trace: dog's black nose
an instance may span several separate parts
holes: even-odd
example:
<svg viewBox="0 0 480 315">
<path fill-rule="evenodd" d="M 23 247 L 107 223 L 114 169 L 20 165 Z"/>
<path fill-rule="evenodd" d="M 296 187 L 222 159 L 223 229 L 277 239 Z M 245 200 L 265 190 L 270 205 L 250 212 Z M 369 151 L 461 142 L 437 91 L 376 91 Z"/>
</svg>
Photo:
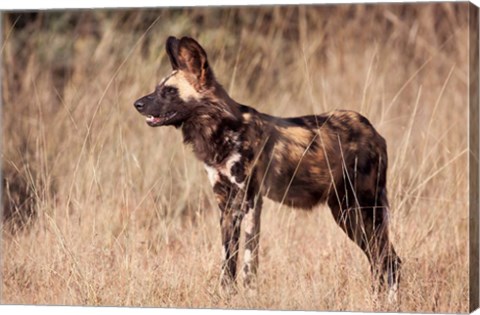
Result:
<svg viewBox="0 0 480 315">
<path fill-rule="evenodd" d="M 134 104 L 134 105 L 137 110 L 141 110 L 144 106 L 145 105 L 143 101 L 141 100 L 137 100 Z"/>
</svg>

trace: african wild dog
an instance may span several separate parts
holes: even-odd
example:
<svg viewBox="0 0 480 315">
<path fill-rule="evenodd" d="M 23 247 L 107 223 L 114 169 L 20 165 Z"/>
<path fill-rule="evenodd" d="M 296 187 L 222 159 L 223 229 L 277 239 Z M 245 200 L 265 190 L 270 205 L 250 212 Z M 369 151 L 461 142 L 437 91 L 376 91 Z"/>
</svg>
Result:
<svg viewBox="0 0 480 315">
<path fill-rule="evenodd" d="M 327 203 L 336 222 L 365 253 L 371 265 L 372 272 L 377 284 L 384 284 L 386 278 L 389 288 L 389 296 L 395 296 L 398 287 L 400 260 L 389 240 L 388 231 L 388 204 L 386 186 L 387 156 L 386 143 L 366 118 L 353 111 L 338 110 L 324 114 L 290 118 L 280 118 L 261 113 L 252 108 L 235 102 L 215 79 L 204 50 L 193 38 L 185 37 L 179 39 L 170 36 L 166 42 L 166 51 L 174 71 L 156 87 L 154 92 L 137 100 L 134 105 L 139 112 L 146 117 L 147 124 L 153 127 L 171 125 L 182 130 L 184 142 L 192 145 L 195 154 L 204 164 L 221 212 L 220 222 L 224 254 L 221 281 L 222 287 L 229 288 L 234 284 L 237 273 L 237 258 L 241 221 L 245 220 L 245 245 L 243 275 L 246 288 L 255 288 L 258 263 L 260 222 L 263 196 L 296 208 L 310 209 L 321 203 Z"/>
</svg>

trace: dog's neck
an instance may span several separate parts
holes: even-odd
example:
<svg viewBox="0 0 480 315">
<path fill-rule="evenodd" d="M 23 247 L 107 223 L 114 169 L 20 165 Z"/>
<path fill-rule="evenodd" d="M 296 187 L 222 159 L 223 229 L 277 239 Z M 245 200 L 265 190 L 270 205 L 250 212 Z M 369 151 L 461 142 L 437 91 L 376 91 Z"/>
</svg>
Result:
<svg viewBox="0 0 480 315">
<path fill-rule="evenodd" d="M 194 152 L 198 159 L 211 166 L 219 165 L 233 152 L 238 145 L 238 138 L 243 123 L 242 118 L 238 104 L 229 97 L 222 89 L 224 93 L 208 99 L 196 111 L 194 115 L 184 122 L 181 128 L 185 143 L 192 144 Z"/>
</svg>

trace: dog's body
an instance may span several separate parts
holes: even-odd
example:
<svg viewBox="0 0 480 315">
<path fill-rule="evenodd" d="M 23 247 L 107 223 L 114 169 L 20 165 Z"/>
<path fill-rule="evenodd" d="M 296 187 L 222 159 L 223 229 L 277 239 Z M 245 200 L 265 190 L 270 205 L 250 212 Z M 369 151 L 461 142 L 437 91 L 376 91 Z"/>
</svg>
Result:
<svg viewBox="0 0 480 315">
<path fill-rule="evenodd" d="M 181 129 L 186 143 L 191 143 L 196 156 L 204 163 L 221 211 L 221 226 L 224 257 L 222 284 L 226 288 L 234 282 L 237 274 L 237 257 L 241 222 L 245 219 L 245 258 L 243 271 L 246 287 L 253 287 L 258 265 L 258 250 L 262 201 L 263 196 L 296 208 L 309 209 L 321 203 L 327 203 L 337 223 L 365 253 L 371 264 L 373 275 L 382 283 L 385 275 L 392 294 L 397 290 L 401 262 L 388 238 L 388 204 L 386 188 L 387 153 L 385 140 L 379 135 L 367 119 L 353 111 L 334 111 L 327 114 L 292 118 L 279 118 L 261 113 L 250 107 L 236 103 L 216 81 L 203 48 L 193 39 L 185 37 L 181 39 L 170 37 L 167 41 L 167 52 L 174 71 L 159 84 L 154 92 L 136 101 L 135 106 L 139 112 L 146 116 L 149 126 L 173 125 Z"/>
</svg>

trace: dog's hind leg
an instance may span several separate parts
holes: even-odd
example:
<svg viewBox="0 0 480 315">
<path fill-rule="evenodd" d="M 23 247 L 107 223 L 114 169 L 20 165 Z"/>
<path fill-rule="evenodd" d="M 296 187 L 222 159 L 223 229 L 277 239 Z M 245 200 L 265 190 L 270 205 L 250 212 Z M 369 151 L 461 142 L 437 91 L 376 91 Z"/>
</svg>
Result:
<svg viewBox="0 0 480 315">
<path fill-rule="evenodd" d="M 389 302 L 395 302 L 400 278 L 400 273 L 401 261 L 389 239 L 388 230 L 388 202 L 386 199 L 386 194 L 383 190 L 375 206 L 375 201 L 368 198 L 361 199 L 359 195 L 359 205 L 348 205 L 345 197 L 340 203 L 333 199 L 328 202 L 335 220 L 348 236 L 353 241 L 361 248 L 366 255 L 371 265 L 371 269 L 374 280 L 374 284 L 375 292 L 384 287 L 386 277 L 388 288 L 388 296 Z"/>
</svg>

